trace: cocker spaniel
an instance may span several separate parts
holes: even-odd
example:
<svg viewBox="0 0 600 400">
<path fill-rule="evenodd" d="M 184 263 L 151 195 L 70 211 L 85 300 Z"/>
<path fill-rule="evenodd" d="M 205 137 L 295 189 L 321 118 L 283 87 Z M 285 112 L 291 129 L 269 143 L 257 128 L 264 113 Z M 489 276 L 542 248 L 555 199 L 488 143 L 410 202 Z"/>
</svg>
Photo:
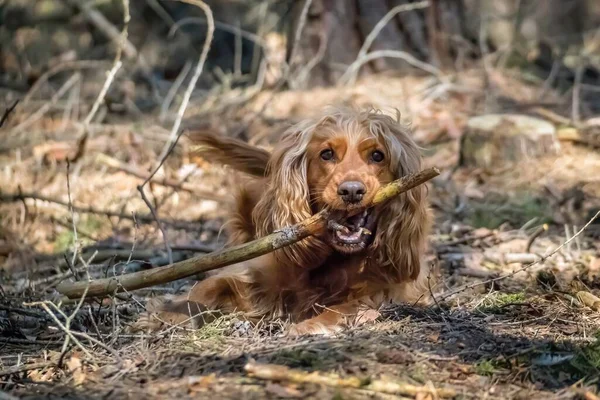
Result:
<svg viewBox="0 0 600 400">
<path fill-rule="evenodd" d="M 332 210 L 327 226 L 321 233 L 261 257 L 222 269 L 195 285 L 189 293 L 174 300 L 149 304 L 145 324 L 155 330 L 160 323 L 177 324 L 188 321 L 195 328 L 212 319 L 212 311 L 241 312 L 251 320 L 287 318 L 290 322 L 288 334 L 328 334 L 377 314 L 374 310 L 387 303 L 429 301 L 427 286 L 429 268 L 423 260 L 431 218 L 427 200 L 427 188 L 419 186 L 386 203 L 350 217 L 346 212 L 369 205 L 378 189 L 386 183 L 422 169 L 419 149 L 399 120 L 372 109 L 362 110 L 337 108 L 329 110 L 320 117 L 299 123 L 286 131 L 271 153 L 238 140 L 207 133 L 190 133 L 190 139 L 205 149 L 202 155 L 205 159 L 227 165 L 243 173 L 244 179 L 238 190 L 235 207 L 226 226 L 230 245 L 239 244 L 267 235 L 278 229 L 298 223 L 325 208 Z"/>
</svg>

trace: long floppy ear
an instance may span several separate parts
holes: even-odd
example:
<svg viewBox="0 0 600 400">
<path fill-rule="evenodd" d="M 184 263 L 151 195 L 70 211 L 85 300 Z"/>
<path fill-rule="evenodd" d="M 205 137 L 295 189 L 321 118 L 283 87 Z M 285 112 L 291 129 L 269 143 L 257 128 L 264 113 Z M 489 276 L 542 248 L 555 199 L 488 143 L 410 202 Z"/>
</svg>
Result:
<svg viewBox="0 0 600 400">
<path fill-rule="evenodd" d="M 396 283 L 416 280 L 419 276 L 421 267 L 422 257 L 426 249 L 426 243 L 431 221 L 431 216 L 427 200 L 427 190 L 425 186 L 421 185 L 397 197 L 383 206 L 378 217 L 378 223 L 369 270 L 390 283 Z M 417 172 L 421 169 L 421 158 L 419 149 L 400 122 L 388 116 L 380 114 L 369 114 L 368 121 L 371 132 L 383 138 L 392 156 L 390 166 L 394 174 L 394 179 Z"/>
<path fill-rule="evenodd" d="M 269 234 L 276 230 L 298 223 L 310 217 L 312 214 L 309 202 L 310 198 L 310 191 L 307 181 L 307 166 L 306 149 L 311 138 L 314 130 L 318 124 L 306 122 L 298 125 L 285 133 L 283 139 L 273 152 L 267 170 L 268 184 L 263 195 L 253 211 L 253 220 L 257 230 L 257 236 L 261 237 Z M 330 247 L 316 237 L 310 237 L 295 244 L 276 251 L 275 255 L 282 264 L 292 264 L 310 269 L 320 266 L 331 251 Z"/>
</svg>

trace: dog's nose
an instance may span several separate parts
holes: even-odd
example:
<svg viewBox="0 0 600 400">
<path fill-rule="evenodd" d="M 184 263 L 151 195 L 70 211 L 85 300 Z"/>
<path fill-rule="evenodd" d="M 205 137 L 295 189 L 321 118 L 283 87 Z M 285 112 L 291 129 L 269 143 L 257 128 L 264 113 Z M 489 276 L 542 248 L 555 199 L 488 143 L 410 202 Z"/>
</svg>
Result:
<svg viewBox="0 0 600 400">
<path fill-rule="evenodd" d="M 342 199 L 346 203 L 357 203 L 361 201 L 363 197 L 366 192 L 366 188 L 364 184 L 358 181 L 346 181 L 339 185 L 337 193 Z"/>
</svg>

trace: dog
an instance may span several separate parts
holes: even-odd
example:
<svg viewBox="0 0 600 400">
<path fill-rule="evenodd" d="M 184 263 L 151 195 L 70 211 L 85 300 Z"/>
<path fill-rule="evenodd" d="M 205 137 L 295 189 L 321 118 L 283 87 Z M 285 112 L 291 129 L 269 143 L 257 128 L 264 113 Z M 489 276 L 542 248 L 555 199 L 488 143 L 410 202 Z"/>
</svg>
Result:
<svg viewBox="0 0 600 400">
<path fill-rule="evenodd" d="M 400 123 L 399 113 L 393 118 L 376 109 L 334 108 L 317 117 L 303 121 L 289 128 L 270 152 L 238 140 L 204 131 L 188 133 L 190 140 L 205 150 L 200 154 L 207 160 L 228 166 L 242 173 L 243 179 L 236 193 L 236 200 L 227 225 L 228 245 L 242 244 L 304 220 L 324 209 L 331 210 L 327 227 L 317 234 L 263 256 L 216 271 L 193 287 L 186 295 L 169 301 L 156 300 L 150 303 L 142 324 L 148 329 L 156 329 L 163 324 L 188 324 L 196 329 L 214 318 L 215 311 L 225 313 L 240 312 L 250 320 L 285 318 L 290 321 L 287 331 L 288 335 L 329 334 L 376 317 L 378 308 L 388 303 L 429 304 L 429 267 L 423 260 L 432 219 L 425 186 L 421 185 L 385 203 L 348 217 L 348 212 L 368 207 L 380 187 L 401 177 L 421 170 L 422 161 L 419 148 L 411 137 L 408 129 Z"/>
</svg>

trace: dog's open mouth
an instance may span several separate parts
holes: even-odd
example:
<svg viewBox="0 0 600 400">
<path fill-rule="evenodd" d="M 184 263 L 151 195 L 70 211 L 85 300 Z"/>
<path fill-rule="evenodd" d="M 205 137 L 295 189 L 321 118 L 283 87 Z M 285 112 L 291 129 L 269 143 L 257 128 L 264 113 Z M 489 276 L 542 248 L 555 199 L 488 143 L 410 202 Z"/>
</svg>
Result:
<svg viewBox="0 0 600 400">
<path fill-rule="evenodd" d="M 330 216 L 328 223 L 328 227 L 330 234 L 330 241 L 333 246 L 345 252 L 352 252 L 361 250 L 365 248 L 372 242 L 376 223 L 375 213 L 373 208 L 369 208 L 355 215 L 349 216 L 346 211 L 334 211 Z"/>
</svg>

